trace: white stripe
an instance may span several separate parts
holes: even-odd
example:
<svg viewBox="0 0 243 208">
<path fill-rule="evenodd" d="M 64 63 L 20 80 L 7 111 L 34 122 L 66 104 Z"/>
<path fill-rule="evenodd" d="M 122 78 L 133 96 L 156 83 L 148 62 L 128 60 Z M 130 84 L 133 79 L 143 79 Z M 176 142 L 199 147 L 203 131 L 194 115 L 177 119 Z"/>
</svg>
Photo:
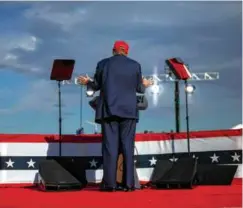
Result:
<svg viewBox="0 0 243 208">
<path fill-rule="evenodd" d="M 38 171 L 36 170 L 1 170 L 0 173 L 1 177 L 4 172 L 7 176 L 5 180 L 0 179 L 1 183 L 18 183 L 16 184 L 25 183 L 33 183 L 37 181 L 37 175 Z M 90 182 L 94 182 L 98 183 L 101 182 L 103 175 L 103 170 L 87 170 L 86 173 L 87 180 Z M 137 170 L 138 176 L 140 181 L 147 181 L 151 180 L 151 175 L 153 171 L 153 168 L 137 168 Z M 237 171 L 235 175 L 235 178 L 242 178 L 242 165 L 239 165 Z"/>
<path fill-rule="evenodd" d="M 0 150 L 1 148 L 0 156 L 2 156 L 7 155 L 8 145 L 6 142 L 5 144 L 3 143 L 1 144 L 0 145 Z M 2 182 L 7 180 L 7 173 L 4 171 L 2 171 L 1 174 L 0 178 L 1 176 L 0 182 L 1 180 L 1 184 Z"/>
<path fill-rule="evenodd" d="M 7 175 L 6 179 L 4 181 L 1 177 L 1 183 L 19 183 L 34 183 L 36 175 L 36 172 L 37 174 L 38 170 L 0 170 L 1 174 L 0 175 L 4 174 L 3 173 Z"/>
<path fill-rule="evenodd" d="M 58 143 L 0 143 L 1 150 L 4 149 L 1 152 L 2 156 L 58 156 Z M 242 150 L 242 138 L 239 136 L 235 136 L 233 137 L 225 137 L 209 138 L 205 138 L 191 139 L 190 142 L 191 152 L 215 151 L 226 150 Z M 101 143 L 63 143 L 62 146 L 62 156 L 101 156 Z M 168 154 L 172 153 L 172 140 L 165 140 L 163 141 L 144 141 L 135 143 L 136 149 L 135 154 L 143 155 L 150 154 Z M 187 152 L 187 139 L 181 139 L 179 140 L 174 140 L 175 153 Z"/>
<path fill-rule="evenodd" d="M 183 65 L 185 70 L 186 70 L 187 73 L 190 78 L 192 77 L 192 76 L 188 69 L 186 65 Z"/>
<path fill-rule="evenodd" d="M 236 137 L 228 137 L 206 138 L 202 138 L 194 139 L 190 140 L 190 148 L 191 152 L 215 151 L 226 150 L 237 150 L 237 149 L 241 150 L 242 148 L 242 138 L 238 136 L 234 136 Z M 173 152 L 172 149 L 172 141 L 170 140 L 166 140 L 164 141 L 160 141 L 140 142 L 136 142 L 136 148 L 139 155 L 154 154 L 170 154 Z M 187 140 L 185 139 L 181 139 L 179 140 L 174 140 L 175 153 L 179 153 L 186 152 L 188 151 L 187 146 Z"/>
<path fill-rule="evenodd" d="M 100 183 L 102 181 L 103 175 L 103 170 L 101 169 L 97 170 L 86 170 L 86 175 L 88 182 L 96 183 Z"/>
<path fill-rule="evenodd" d="M 6 144 L 8 147 L 7 151 L 3 152 L 5 153 L 1 155 L 4 156 L 46 156 L 47 154 L 47 153 L 51 156 L 59 155 L 58 154 L 58 147 L 56 143 L 51 144 L 50 146 L 50 150 L 48 150 L 48 144 L 46 143 L 0 143 L 1 149 L 5 148 Z"/>
<path fill-rule="evenodd" d="M 4 152 L 3 152 L 2 156 L 54 156 L 58 156 L 59 152 L 59 148 L 58 143 L 6 143 L 0 143 L 1 148 L 7 144 L 8 146 L 8 150 Z M 62 156 L 101 156 L 101 143 L 65 143 L 63 144 L 62 145 Z"/>
</svg>

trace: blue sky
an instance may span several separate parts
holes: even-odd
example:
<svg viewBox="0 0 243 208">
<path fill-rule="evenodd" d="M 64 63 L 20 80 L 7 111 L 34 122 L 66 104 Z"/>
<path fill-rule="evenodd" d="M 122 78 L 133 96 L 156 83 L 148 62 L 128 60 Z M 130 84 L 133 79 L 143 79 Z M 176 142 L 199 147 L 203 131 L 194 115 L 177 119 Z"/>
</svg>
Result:
<svg viewBox="0 0 243 208">
<path fill-rule="evenodd" d="M 180 57 L 189 65 L 192 72 L 220 72 L 220 80 L 212 82 L 195 82 L 197 91 L 189 98 L 190 122 L 191 130 L 214 129 L 226 129 L 240 123 L 242 119 L 242 21 L 241 2 L 69 2 L 32 2 L 28 3 L 20 2 L 0 2 L 0 68 L 1 72 L 0 93 L 0 133 L 53 133 L 58 132 L 57 113 L 57 90 L 56 83 L 48 80 L 53 59 L 58 58 L 76 58 L 75 74 L 93 73 L 97 62 L 101 59 L 110 56 L 114 41 L 120 39 L 126 40 L 130 45 L 130 56 L 140 62 L 144 74 L 152 74 L 156 66 L 159 73 L 164 73 L 164 59 L 171 57 Z M 175 126 L 174 118 L 173 87 L 172 83 L 163 83 L 163 93 L 159 96 L 158 105 L 153 105 L 151 96 L 149 98 L 149 109 L 141 113 L 141 118 L 136 130 L 168 131 Z M 63 111 L 64 115 L 63 126 L 64 133 L 74 133 L 79 126 L 80 102 L 80 88 L 76 86 L 63 86 Z M 94 119 L 94 113 L 88 105 L 88 100 L 84 96 L 83 121 Z M 182 91 L 181 114 L 181 120 L 182 130 L 185 129 L 185 111 L 184 96 Z M 85 132 L 89 133 L 93 132 L 93 127 L 84 123 Z"/>
</svg>

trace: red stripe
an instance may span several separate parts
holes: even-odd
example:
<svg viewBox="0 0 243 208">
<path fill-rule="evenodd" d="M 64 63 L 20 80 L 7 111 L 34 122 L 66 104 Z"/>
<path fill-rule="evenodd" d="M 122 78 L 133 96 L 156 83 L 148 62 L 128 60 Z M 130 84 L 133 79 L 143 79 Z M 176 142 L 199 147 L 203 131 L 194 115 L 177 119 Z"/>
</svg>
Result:
<svg viewBox="0 0 243 208">
<path fill-rule="evenodd" d="M 39 143 L 54 142 L 54 143 L 59 141 L 58 135 L 51 135 L 31 134 L 0 134 L 0 143 Z M 208 138 L 223 137 L 242 136 L 242 131 L 241 129 L 239 130 L 222 130 L 206 131 L 202 131 L 190 132 L 190 139 L 200 138 L 204 138 L 206 139 Z M 136 135 L 136 141 L 155 141 L 172 140 L 171 136 L 174 135 L 174 139 L 176 140 L 181 139 L 186 139 L 188 134 L 184 133 L 177 133 L 173 134 L 167 133 L 161 133 L 143 134 L 139 133 L 137 134 Z M 62 142 L 67 143 L 100 143 L 102 139 L 100 135 L 91 135 L 87 134 L 85 135 L 64 135 L 62 138 Z"/>
<path fill-rule="evenodd" d="M 219 137 L 227 137 L 238 136 L 242 136 L 242 129 L 237 129 L 235 130 L 219 130 L 203 131 L 199 131 L 191 132 L 190 134 L 190 138 L 203 138 L 212 137 L 210 138 Z M 185 133 L 177 133 L 179 134 L 175 134 L 176 139 L 183 139 L 187 138 L 187 134 Z"/>
<path fill-rule="evenodd" d="M 19 188 L 28 187 L 35 186 L 38 184 L 34 183 L 36 184 L 30 183 L 4 183 L 6 184 L 2 183 L 4 184 L 0 184 L 0 188 Z M 242 185 L 242 178 L 234 178 L 231 185 Z M 101 183 L 89 183 L 88 186 L 96 186 L 100 184 Z M 140 184 L 145 184 L 149 182 L 150 181 L 140 181 Z"/>
</svg>

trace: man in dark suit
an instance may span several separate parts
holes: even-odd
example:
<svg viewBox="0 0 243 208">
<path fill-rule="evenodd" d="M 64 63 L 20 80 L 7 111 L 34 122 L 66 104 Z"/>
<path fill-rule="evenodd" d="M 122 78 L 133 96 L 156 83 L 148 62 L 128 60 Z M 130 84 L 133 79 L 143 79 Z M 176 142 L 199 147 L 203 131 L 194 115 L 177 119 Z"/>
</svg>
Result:
<svg viewBox="0 0 243 208">
<path fill-rule="evenodd" d="M 123 41 L 116 41 L 113 48 L 113 56 L 102 60 L 98 63 L 93 81 L 87 76 L 79 76 L 78 81 L 84 85 L 88 85 L 96 91 L 100 90 L 100 95 L 97 103 L 95 121 L 101 124 L 103 138 L 102 145 L 103 167 L 103 189 L 109 191 L 114 191 L 116 188 L 116 174 L 119 149 L 119 143 L 124 159 L 124 169 L 125 179 L 124 184 L 127 192 L 134 190 L 134 147 L 136 128 L 138 117 L 137 100 L 136 93 L 144 93 L 146 87 L 152 86 L 152 81 L 142 78 L 141 67 L 139 63 L 127 57 L 129 49 L 129 47 L 127 43 Z"/>
</svg>

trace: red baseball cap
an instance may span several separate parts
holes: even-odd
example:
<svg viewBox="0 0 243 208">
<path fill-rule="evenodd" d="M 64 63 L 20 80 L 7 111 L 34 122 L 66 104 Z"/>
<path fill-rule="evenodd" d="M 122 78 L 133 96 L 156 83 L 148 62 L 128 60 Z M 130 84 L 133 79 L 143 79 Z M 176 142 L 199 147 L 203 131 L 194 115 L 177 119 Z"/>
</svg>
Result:
<svg viewBox="0 0 243 208">
<path fill-rule="evenodd" d="M 124 51 L 124 52 L 128 53 L 129 49 L 129 45 L 124 41 L 118 40 L 120 41 L 117 41 L 114 43 L 113 50 L 120 51 L 118 50 L 123 49 Z"/>
</svg>

